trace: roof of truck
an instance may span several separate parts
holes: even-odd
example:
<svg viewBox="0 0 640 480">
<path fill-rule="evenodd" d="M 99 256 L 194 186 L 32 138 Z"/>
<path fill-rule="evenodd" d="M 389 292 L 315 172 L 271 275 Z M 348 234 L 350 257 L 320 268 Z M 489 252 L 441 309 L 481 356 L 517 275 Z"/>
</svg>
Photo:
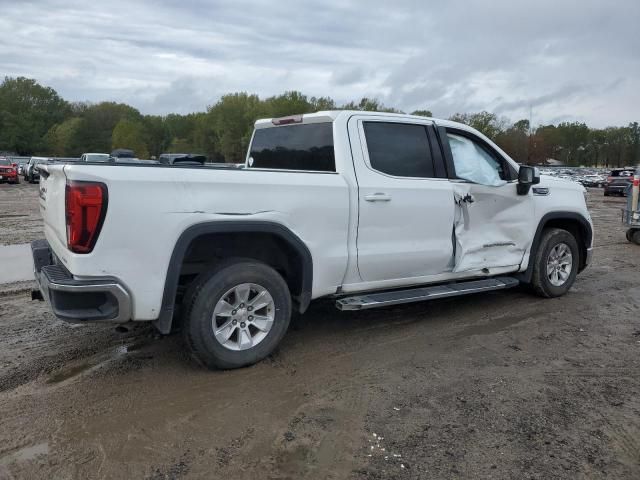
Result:
<svg viewBox="0 0 640 480">
<path fill-rule="evenodd" d="M 259 119 L 255 123 L 255 128 L 258 129 L 293 124 L 301 124 L 331 122 L 335 121 L 341 114 L 365 116 L 375 116 L 394 117 L 402 119 L 429 120 L 443 126 L 455 127 L 460 129 L 473 131 L 472 128 L 464 124 L 447 120 L 401 113 L 396 113 L 352 110 L 332 110 L 330 111 L 319 111 L 319 112 L 294 115 L 284 117 Z"/>
</svg>

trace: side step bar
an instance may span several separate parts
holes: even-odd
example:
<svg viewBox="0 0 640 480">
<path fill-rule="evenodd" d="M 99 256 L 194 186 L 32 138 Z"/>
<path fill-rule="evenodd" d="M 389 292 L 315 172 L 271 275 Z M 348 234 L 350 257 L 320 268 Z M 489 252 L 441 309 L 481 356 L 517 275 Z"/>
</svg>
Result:
<svg viewBox="0 0 640 480">
<path fill-rule="evenodd" d="M 485 279 L 460 282 L 426 287 L 366 294 L 342 298 L 336 301 L 336 307 L 341 310 L 361 310 L 442 298 L 458 296 L 481 292 L 505 289 L 517 286 L 520 282 L 512 277 L 497 277 Z"/>
</svg>

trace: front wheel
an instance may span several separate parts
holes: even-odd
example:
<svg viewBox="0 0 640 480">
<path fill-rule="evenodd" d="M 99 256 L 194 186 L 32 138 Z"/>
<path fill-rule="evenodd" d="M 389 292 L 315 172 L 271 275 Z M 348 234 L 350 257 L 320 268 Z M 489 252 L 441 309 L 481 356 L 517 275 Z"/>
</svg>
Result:
<svg viewBox="0 0 640 480">
<path fill-rule="evenodd" d="M 579 264 L 579 251 L 577 242 L 574 236 L 566 230 L 555 228 L 551 228 L 544 231 L 534 259 L 534 270 L 531 285 L 537 294 L 544 297 L 556 297 L 564 295 L 571 287 L 575 280 Z"/>
<path fill-rule="evenodd" d="M 186 306 L 183 319 L 183 335 L 187 345 L 195 359 L 209 368 L 219 368 L 226 369 L 243 367 L 258 362 L 274 351 L 288 329 L 291 315 L 291 296 L 286 282 L 278 272 L 264 263 L 250 260 L 237 260 L 215 267 L 197 278 L 185 297 Z"/>
</svg>

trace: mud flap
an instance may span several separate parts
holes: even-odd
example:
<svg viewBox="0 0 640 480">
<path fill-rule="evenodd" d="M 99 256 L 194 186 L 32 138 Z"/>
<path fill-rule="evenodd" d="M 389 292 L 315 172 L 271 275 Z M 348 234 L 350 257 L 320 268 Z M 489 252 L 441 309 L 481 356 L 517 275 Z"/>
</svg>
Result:
<svg viewBox="0 0 640 480">
<path fill-rule="evenodd" d="M 526 218 L 522 218 L 522 208 L 512 209 L 482 190 L 498 187 L 475 186 L 471 184 L 454 184 L 455 213 L 453 230 L 454 240 L 454 261 L 453 272 L 461 272 L 519 265 L 523 257 L 527 240 L 527 229 Z"/>
</svg>

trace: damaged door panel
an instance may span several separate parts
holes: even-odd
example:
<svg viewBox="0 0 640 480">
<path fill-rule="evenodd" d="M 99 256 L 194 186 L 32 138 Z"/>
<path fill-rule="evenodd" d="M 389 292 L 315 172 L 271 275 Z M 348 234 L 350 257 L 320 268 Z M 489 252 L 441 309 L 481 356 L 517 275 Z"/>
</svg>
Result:
<svg viewBox="0 0 640 480">
<path fill-rule="evenodd" d="M 533 236 L 531 219 L 533 214 L 533 206 L 529 196 L 518 196 L 515 190 L 517 185 L 510 183 L 500 186 L 489 186 L 467 183 L 452 182 L 454 190 L 455 211 L 454 226 L 454 272 L 461 272 L 501 267 L 516 266 L 520 264 Z"/>
</svg>

